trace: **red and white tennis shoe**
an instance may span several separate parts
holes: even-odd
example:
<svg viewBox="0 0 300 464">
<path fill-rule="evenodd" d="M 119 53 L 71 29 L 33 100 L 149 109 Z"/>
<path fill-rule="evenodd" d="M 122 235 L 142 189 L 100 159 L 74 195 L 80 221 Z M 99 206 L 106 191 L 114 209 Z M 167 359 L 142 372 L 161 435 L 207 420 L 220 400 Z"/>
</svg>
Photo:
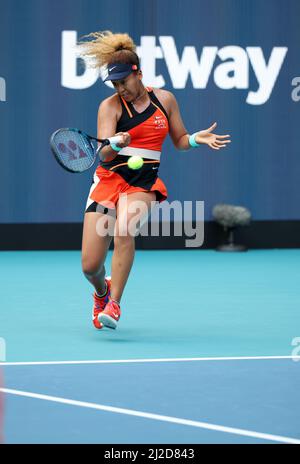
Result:
<svg viewBox="0 0 300 464">
<path fill-rule="evenodd" d="M 118 321 L 119 321 L 121 314 L 120 305 L 115 301 L 111 299 L 110 299 L 105 308 L 99 315 L 98 318 L 99 322 L 104 326 L 112 329 L 116 329 Z"/>
</svg>

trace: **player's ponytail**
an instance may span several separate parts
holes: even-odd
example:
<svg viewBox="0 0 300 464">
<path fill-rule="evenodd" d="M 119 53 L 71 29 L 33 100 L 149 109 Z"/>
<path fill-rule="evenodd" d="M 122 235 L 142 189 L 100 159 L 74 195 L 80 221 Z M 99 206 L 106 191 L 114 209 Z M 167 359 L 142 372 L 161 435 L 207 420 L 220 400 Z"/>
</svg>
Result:
<svg viewBox="0 0 300 464">
<path fill-rule="evenodd" d="M 104 31 L 100 32 L 94 32 L 82 37 L 87 40 L 79 42 L 78 46 L 79 48 L 80 56 L 88 58 L 89 67 L 101 67 L 113 63 L 124 63 L 135 64 L 139 67 L 139 59 L 136 53 L 136 46 L 131 38 L 128 34 L 115 33 L 115 34 L 110 31 Z"/>
</svg>

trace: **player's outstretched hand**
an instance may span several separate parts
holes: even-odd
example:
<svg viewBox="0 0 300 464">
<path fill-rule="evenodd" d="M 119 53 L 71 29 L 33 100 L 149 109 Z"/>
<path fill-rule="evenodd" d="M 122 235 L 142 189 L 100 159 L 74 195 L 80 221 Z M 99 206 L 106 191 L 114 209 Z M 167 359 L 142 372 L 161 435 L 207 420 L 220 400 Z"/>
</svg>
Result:
<svg viewBox="0 0 300 464">
<path fill-rule="evenodd" d="M 202 144 L 206 144 L 211 148 L 217 150 L 221 148 L 226 147 L 228 143 L 232 143 L 230 139 L 227 139 L 231 136 L 227 135 L 218 135 L 211 132 L 216 128 L 217 124 L 216 121 L 214 124 L 207 129 L 201 131 L 196 134 L 195 139 L 196 143 Z"/>
</svg>

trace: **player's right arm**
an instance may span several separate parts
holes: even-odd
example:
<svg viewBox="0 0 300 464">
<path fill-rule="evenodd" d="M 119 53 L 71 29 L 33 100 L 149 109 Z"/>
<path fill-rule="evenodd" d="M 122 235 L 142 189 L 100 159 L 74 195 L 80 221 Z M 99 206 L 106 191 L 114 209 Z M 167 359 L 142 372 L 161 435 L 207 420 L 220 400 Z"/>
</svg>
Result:
<svg viewBox="0 0 300 464">
<path fill-rule="evenodd" d="M 116 145 L 122 148 L 130 144 L 130 134 L 127 132 L 122 132 L 116 133 L 118 110 L 117 103 L 114 98 L 110 97 L 101 102 L 99 106 L 98 112 L 97 127 L 97 136 L 99 139 L 103 139 L 117 135 L 122 136 L 122 141 Z M 101 157 L 107 160 L 111 159 L 117 155 L 117 151 L 113 150 L 111 146 L 105 146 L 101 151 Z"/>
</svg>

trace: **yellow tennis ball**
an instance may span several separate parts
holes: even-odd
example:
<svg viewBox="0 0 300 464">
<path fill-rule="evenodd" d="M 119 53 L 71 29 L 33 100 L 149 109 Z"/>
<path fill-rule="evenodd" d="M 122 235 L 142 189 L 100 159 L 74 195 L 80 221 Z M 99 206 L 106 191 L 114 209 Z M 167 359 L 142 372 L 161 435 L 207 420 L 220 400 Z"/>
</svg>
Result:
<svg viewBox="0 0 300 464">
<path fill-rule="evenodd" d="M 130 157 L 127 163 L 129 168 L 135 170 L 140 169 L 143 165 L 144 162 L 142 157 L 138 156 L 135 155 Z"/>
</svg>

